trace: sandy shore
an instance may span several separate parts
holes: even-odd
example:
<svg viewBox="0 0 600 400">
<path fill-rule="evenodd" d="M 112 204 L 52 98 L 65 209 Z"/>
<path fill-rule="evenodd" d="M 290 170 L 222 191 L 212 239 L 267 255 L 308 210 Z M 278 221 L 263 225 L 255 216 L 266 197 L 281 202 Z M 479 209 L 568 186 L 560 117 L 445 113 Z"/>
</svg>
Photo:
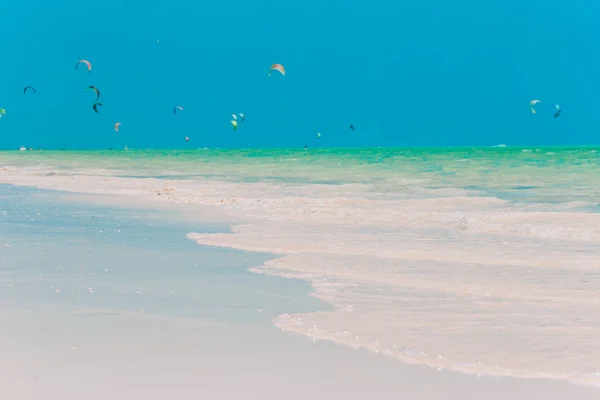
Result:
<svg viewBox="0 0 600 400">
<path fill-rule="evenodd" d="M 379 196 L 358 185 L 308 185 L 220 182 L 212 180 L 170 180 L 123 178 L 89 175 L 64 176 L 9 167 L 0 173 L 0 182 L 72 192 L 102 195 L 121 195 L 147 204 L 176 205 L 199 217 L 223 221 L 244 221 L 229 234 L 188 234 L 189 238 L 201 244 L 275 253 L 284 256 L 253 271 L 261 273 L 307 280 L 314 288 L 313 295 L 334 305 L 334 311 L 304 314 L 280 315 L 273 322 L 284 330 L 394 357 L 406 362 L 481 375 L 555 379 L 600 386 L 600 326 L 600 275 L 597 261 L 600 257 L 600 214 L 541 210 L 526 205 L 518 207 L 501 199 L 474 197 L 459 191 L 438 192 L 435 196 Z"/>
<path fill-rule="evenodd" d="M 4 317 L 0 323 L 2 334 L 0 369 L 0 397 L 13 400 L 86 398 L 92 400 L 142 398 L 152 400 L 206 396 L 216 400 L 251 399 L 288 399 L 293 400 L 342 398 L 356 400 L 368 398 L 397 399 L 400 392 L 402 396 L 431 400 L 457 399 L 522 400 L 537 398 L 552 400 L 592 400 L 598 397 L 596 389 L 575 387 L 557 382 L 503 378 L 481 378 L 423 367 L 408 366 L 393 360 L 363 351 L 351 351 L 327 342 L 303 340 L 287 335 L 276 335 L 262 329 L 244 329 L 243 338 L 223 325 L 194 320 L 136 313 L 100 314 L 86 314 L 67 309 L 48 308 L 27 312 L 0 308 Z"/>
</svg>

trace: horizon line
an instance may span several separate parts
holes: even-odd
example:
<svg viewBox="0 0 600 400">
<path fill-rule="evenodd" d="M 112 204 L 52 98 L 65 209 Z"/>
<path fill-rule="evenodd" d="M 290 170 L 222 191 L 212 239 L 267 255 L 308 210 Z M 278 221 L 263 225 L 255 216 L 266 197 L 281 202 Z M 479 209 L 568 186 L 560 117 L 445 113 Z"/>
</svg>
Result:
<svg viewBox="0 0 600 400">
<path fill-rule="evenodd" d="M 192 148 L 168 147 L 138 147 L 123 149 L 125 148 L 68 148 L 64 147 L 60 148 L 26 148 L 22 146 L 26 150 L 21 150 L 21 148 L 0 148 L 0 152 L 44 151 L 52 152 L 57 151 L 73 151 L 88 152 L 111 151 L 184 151 L 215 150 L 238 150 L 242 151 L 271 150 L 344 150 L 389 149 L 486 149 L 495 148 L 499 149 L 504 148 L 529 148 L 533 147 L 542 148 L 565 148 L 600 147 L 600 144 L 571 144 L 567 145 L 553 144 L 522 144 L 514 145 L 506 144 L 484 145 L 455 145 L 441 146 L 437 145 L 427 146 L 366 146 L 346 147 L 342 146 L 320 147 L 280 147 L 276 146 L 272 147 L 199 147 Z"/>
</svg>

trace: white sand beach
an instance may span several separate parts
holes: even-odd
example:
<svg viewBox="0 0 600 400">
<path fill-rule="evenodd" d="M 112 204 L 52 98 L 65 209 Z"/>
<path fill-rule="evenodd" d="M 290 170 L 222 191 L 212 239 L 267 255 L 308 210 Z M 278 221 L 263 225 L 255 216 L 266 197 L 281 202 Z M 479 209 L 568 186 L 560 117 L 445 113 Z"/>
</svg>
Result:
<svg viewBox="0 0 600 400">
<path fill-rule="evenodd" d="M 600 300 L 600 276 L 597 262 L 600 258 L 600 214 L 518 205 L 496 198 L 471 196 L 460 189 L 440 191 L 427 195 L 401 194 L 381 197 L 359 185 L 248 183 L 206 179 L 181 180 L 125 178 L 94 173 L 62 175 L 20 168 L 5 168 L 0 175 L 0 182 L 77 193 L 105 196 L 103 201 L 121 202 L 120 197 L 143 206 L 157 205 L 186 213 L 191 218 L 237 222 L 231 233 L 188 233 L 198 244 L 272 253 L 280 257 L 251 270 L 258 273 L 305 280 L 311 284 L 313 296 L 333 306 L 334 310 L 304 313 L 282 313 L 272 320 L 278 328 L 312 338 L 372 352 L 378 356 L 440 370 L 456 371 L 478 376 L 548 379 L 592 386 L 600 386 L 600 314 L 596 313 Z M 107 195 L 119 196 L 108 201 Z"/>
</svg>

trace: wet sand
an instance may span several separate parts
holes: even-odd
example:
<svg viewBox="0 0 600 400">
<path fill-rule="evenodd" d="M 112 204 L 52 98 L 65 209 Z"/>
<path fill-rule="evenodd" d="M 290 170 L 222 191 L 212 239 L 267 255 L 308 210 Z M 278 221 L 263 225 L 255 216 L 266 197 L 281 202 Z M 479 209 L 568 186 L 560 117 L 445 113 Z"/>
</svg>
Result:
<svg viewBox="0 0 600 400">
<path fill-rule="evenodd" d="M 328 399 L 332 398 L 359 399 L 370 398 L 395 399 L 399 396 L 431 400 L 454 399 L 489 399 L 493 400 L 538 398 L 551 400 L 572 399 L 597 399 L 597 390 L 550 381 L 520 380 L 505 378 L 482 378 L 423 367 L 405 365 L 394 360 L 363 351 L 354 351 L 326 342 L 315 342 L 275 330 L 267 324 L 262 327 L 245 327 L 241 333 L 224 324 L 214 324 L 189 318 L 173 318 L 141 313 L 97 314 L 84 314 L 52 309 L 10 311 L 2 308 L 1 330 L 0 394 L 3 398 L 21 400 L 36 398 L 59 399 L 156 399 L 207 396 L 214 399 Z"/>
</svg>

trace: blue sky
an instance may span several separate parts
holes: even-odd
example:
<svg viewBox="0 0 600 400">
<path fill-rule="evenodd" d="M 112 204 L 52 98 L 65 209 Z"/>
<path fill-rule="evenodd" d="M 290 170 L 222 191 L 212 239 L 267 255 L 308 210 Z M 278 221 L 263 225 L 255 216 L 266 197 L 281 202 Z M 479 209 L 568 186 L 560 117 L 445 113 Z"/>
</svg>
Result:
<svg viewBox="0 0 600 400">
<path fill-rule="evenodd" d="M 3 60 L 0 64 L 0 104 L 8 113 L 0 122 L 0 147 L 84 148 L 133 147 L 281 147 L 320 146 L 424 146 L 517 144 L 600 144 L 597 88 L 600 84 L 599 28 L 600 3 L 591 1 L 459 1 L 433 0 L 426 2 L 353 1 L 309 0 L 294 2 L 223 0 L 208 3 L 194 0 L 133 2 L 121 0 L 89 1 L 45 1 L 24 0 L 4 3 L 0 14 Z M 82 89 L 91 84 L 102 90 L 100 115 L 93 112 L 94 93 Z M 234 133 L 229 122 L 231 113 L 246 113 L 247 121 Z M 288 75 L 266 74 L 271 63 L 284 63 Z M 545 101 L 536 117 L 529 112 L 528 102 L 535 98 Z M 74 70 L 78 59 L 90 59 L 94 71 Z M 564 108 L 560 118 L 552 118 L 551 104 L 557 102 Z M 36 95 L 22 95 L 26 84 L 37 87 Z M 186 109 L 174 118 L 172 109 L 179 104 Z M 116 121 L 123 122 L 119 134 L 112 129 Z M 356 133 L 347 127 L 354 123 Z"/>
</svg>

